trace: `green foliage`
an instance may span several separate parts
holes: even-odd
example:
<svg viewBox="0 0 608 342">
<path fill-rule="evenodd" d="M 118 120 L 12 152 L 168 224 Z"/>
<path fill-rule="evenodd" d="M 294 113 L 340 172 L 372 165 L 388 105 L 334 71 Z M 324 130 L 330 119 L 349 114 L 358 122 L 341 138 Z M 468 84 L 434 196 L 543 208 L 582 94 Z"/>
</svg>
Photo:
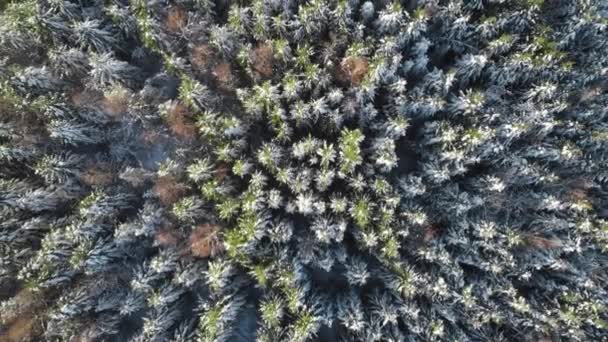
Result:
<svg viewBox="0 0 608 342">
<path fill-rule="evenodd" d="M 364 139 L 364 136 L 359 129 L 353 130 L 344 129 L 341 133 L 339 144 L 341 164 L 340 167 L 340 171 L 347 174 L 354 172 L 356 166 L 360 165 L 363 159 L 361 155 L 360 144 Z"/>
<path fill-rule="evenodd" d="M 0 3 L 0 7 L 3 11 L 0 17 L 11 30 L 26 32 L 39 32 L 40 28 L 37 16 L 37 4 L 35 0 L 12 1 L 7 0 Z"/>
</svg>

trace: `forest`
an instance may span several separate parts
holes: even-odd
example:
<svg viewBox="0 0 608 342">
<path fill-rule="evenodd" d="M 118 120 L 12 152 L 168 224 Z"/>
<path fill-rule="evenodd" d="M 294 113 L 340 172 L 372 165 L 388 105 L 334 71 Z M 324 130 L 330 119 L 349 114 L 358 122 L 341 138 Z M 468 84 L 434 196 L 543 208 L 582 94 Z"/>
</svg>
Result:
<svg viewBox="0 0 608 342">
<path fill-rule="evenodd" d="M 520 341 L 525 342 L 608 341 L 608 1 L 597 0 L 0 0 L 0 341 L 123 342 L 308 342 Z"/>
</svg>

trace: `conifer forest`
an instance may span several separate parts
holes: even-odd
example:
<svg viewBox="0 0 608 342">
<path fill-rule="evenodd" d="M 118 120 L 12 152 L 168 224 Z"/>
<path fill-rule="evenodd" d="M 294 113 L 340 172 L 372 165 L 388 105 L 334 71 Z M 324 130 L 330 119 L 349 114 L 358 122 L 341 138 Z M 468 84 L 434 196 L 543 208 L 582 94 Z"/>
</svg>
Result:
<svg viewBox="0 0 608 342">
<path fill-rule="evenodd" d="M 608 0 L 0 0 L 0 342 L 420 342 L 608 342 Z"/>
</svg>

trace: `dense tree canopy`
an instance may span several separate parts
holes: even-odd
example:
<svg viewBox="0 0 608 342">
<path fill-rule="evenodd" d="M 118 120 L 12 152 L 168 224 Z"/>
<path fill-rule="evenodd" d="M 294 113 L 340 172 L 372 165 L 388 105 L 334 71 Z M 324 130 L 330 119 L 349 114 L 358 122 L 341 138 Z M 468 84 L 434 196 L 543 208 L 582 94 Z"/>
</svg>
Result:
<svg viewBox="0 0 608 342">
<path fill-rule="evenodd" d="M 0 21 L 0 341 L 602 341 L 608 338 L 608 2 L 601 0 L 308 0 L 3 0 Z"/>
</svg>

